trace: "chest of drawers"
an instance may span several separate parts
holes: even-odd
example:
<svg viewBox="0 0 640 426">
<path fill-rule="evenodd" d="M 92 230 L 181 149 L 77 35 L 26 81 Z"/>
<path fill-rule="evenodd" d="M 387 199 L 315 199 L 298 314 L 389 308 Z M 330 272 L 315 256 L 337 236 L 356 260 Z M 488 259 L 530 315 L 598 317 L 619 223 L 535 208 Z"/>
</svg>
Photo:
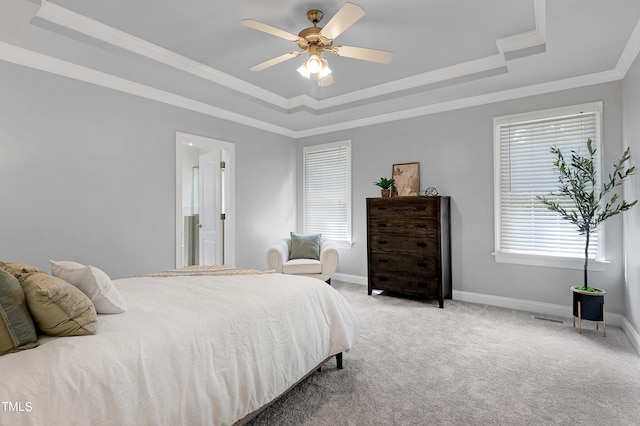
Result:
<svg viewBox="0 0 640 426">
<path fill-rule="evenodd" d="M 434 197 L 409 197 L 367 198 L 368 295 L 375 289 L 415 296 L 437 299 L 441 308 L 444 307 L 444 298 L 451 298 L 452 291 L 451 274 L 450 219 L 450 197 L 444 196 Z"/>
</svg>

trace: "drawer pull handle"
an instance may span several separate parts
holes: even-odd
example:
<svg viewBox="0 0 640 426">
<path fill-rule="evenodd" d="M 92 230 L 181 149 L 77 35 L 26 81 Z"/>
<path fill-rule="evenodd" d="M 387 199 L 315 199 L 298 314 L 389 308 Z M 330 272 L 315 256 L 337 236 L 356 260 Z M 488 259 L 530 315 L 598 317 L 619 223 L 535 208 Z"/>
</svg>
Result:
<svg viewBox="0 0 640 426">
<path fill-rule="evenodd" d="M 427 246 L 427 244 L 423 242 L 422 242 L 415 244 L 419 247 L 423 248 Z"/>
</svg>

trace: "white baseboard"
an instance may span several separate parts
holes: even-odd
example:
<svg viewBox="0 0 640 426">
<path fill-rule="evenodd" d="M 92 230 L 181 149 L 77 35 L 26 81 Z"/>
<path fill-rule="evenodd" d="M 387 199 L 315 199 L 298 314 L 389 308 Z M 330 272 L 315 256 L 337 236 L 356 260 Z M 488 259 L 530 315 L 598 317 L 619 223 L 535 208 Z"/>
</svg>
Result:
<svg viewBox="0 0 640 426">
<path fill-rule="evenodd" d="M 635 349 L 638 354 L 640 354 L 640 335 L 626 318 L 627 317 L 622 317 L 622 327 L 626 335 Z"/>
<path fill-rule="evenodd" d="M 457 290 L 453 290 L 453 299 L 461 301 L 488 305 L 518 310 L 540 314 L 566 318 L 572 318 L 572 307 L 563 305 L 545 303 L 526 300 L 470 292 Z M 607 325 L 617 326 L 621 327 L 638 354 L 640 354 L 640 335 L 623 315 L 612 313 L 606 313 Z M 368 285 L 367 277 L 338 273 L 334 273 L 332 277 L 338 280 L 363 285 Z"/>
<path fill-rule="evenodd" d="M 527 300 L 504 297 L 456 290 L 453 290 L 453 299 L 468 302 L 484 304 L 540 314 L 567 318 L 571 318 L 573 315 L 572 307 L 570 306 L 531 301 Z M 622 327 L 625 320 L 623 315 L 606 312 L 606 319 L 607 325 L 610 325 Z"/>
<path fill-rule="evenodd" d="M 457 290 L 453 290 L 453 299 L 468 302 L 483 304 L 524 311 L 560 317 L 572 317 L 572 308 L 568 306 L 529 301 L 527 300 L 510 298 L 483 294 Z"/>
<path fill-rule="evenodd" d="M 359 276 L 347 274 L 339 273 L 334 273 L 331 278 L 341 281 L 357 284 L 364 285 L 368 285 L 368 280 L 366 276 Z"/>
</svg>

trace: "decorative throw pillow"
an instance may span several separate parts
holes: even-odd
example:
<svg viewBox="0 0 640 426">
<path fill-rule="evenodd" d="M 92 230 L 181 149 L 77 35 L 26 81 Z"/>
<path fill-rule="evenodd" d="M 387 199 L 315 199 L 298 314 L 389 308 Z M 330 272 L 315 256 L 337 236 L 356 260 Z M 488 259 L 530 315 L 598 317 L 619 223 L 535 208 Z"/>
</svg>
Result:
<svg viewBox="0 0 640 426">
<path fill-rule="evenodd" d="M 44 272 L 44 271 L 36 267 L 28 265 L 18 263 L 10 262 L 0 262 L 0 268 L 3 269 L 17 278 L 20 283 L 23 277 L 31 273 L 36 272 Z"/>
<path fill-rule="evenodd" d="M 24 291 L 29 309 L 40 331 L 51 336 L 67 336 L 96 334 L 97 316 L 94 305 L 84 293 L 71 284 L 61 279 L 42 272 L 32 272 L 22 277 L 20 283 Z"/>
<path fill-rule="evenodd" d="M 3 269 L 0 269 L 0 355 L 21 350 L 33 348 L 38 345 L 35 327 L 27 306 L 26 298 L 18 280 L 11 274 Z"/>
<path fill-rule="evenodd" d="M 81 290 L 93 303 L 98 314 L 115 314 L 124 312 L 127 308 L 125 300 L 115 286 L 107 274 L 98 268 L 90 265 L 86 266 L 75 262 L 50 260 L 52 276 L 60 278 L 72 284 Z"/>
<path fill-rule="evenodd" d="M 297 234 L 291 231 L 291 248 L 290 259 L 310 259 L 319 260 L 320 252 L 320 248 L 321 234 Z"/>
</svg>

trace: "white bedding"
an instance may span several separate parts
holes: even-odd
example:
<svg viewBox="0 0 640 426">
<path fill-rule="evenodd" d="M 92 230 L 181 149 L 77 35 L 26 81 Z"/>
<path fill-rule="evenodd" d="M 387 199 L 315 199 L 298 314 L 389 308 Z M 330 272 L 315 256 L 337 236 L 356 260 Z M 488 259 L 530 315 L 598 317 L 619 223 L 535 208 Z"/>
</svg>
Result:
<svg viewBox="0 0 640 426">
<path fill-rule="evenodd" d="M 99 315 L 97 335 L 91 336 L 40 338 L 40 347 L 0 357 L 0 425 L 230 425 L 274 399 L 327 357 L 351 349 L 357 335 L 357 322 L 349 305 L 335 289 L 320 280 L 279 274 L 212 277 L 130 278 L 113 281 L 127 302 L 128 312 L 114 315 Z"/>
</svg>

